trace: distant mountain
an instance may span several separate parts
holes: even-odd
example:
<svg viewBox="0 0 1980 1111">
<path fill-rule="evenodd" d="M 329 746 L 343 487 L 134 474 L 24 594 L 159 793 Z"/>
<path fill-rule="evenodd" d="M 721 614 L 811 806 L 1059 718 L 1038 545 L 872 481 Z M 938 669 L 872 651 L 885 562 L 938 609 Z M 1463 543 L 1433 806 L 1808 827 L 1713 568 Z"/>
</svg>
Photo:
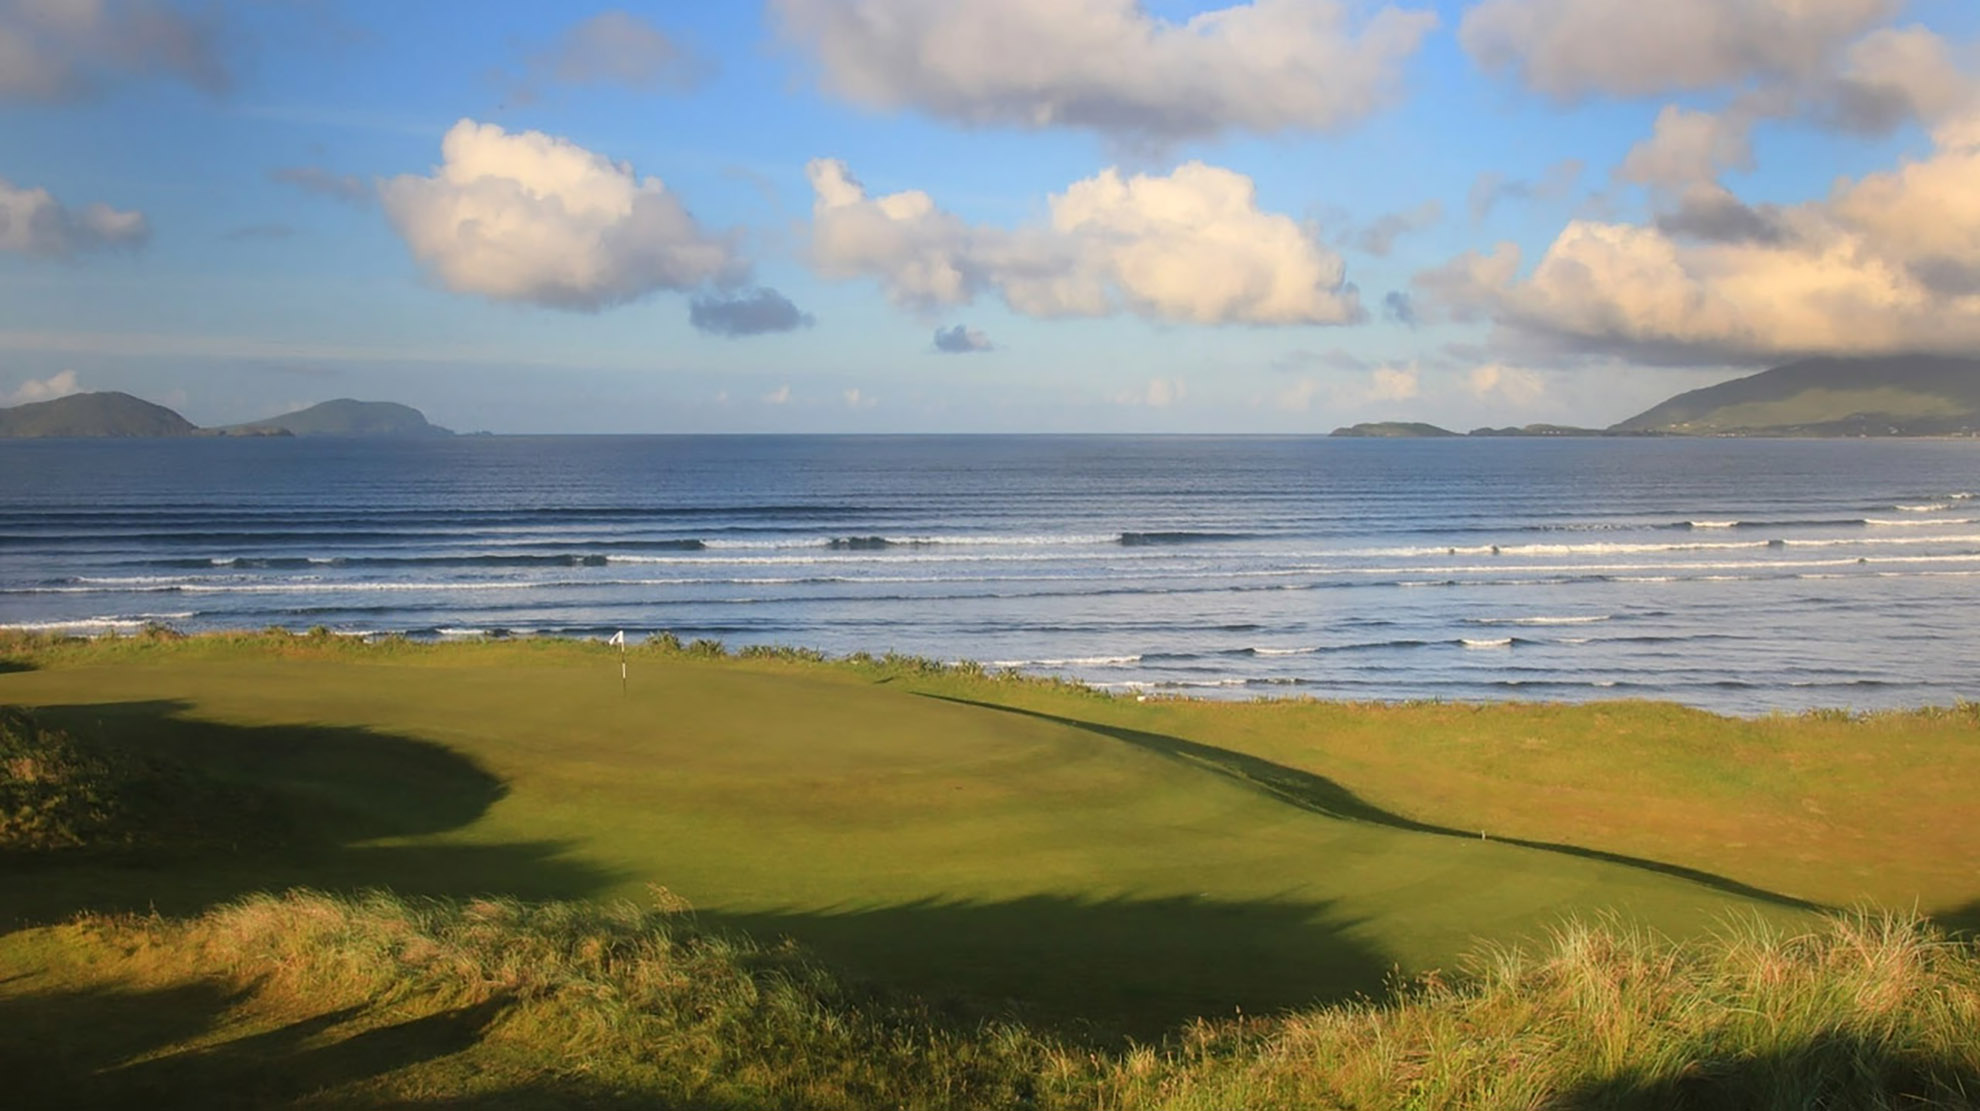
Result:
<svg viewBox="0 0 1980 1111">
<path fill-rule="evenodd" d="M 19 438 L 78 437 L 178 437 L 196 434 L 198 428 L 175 411 L 121 392 L 78 393 L 53 400 L 0 409 L 0 437 Z"/>
<path fill-rule="evenodd" d="M 1782 366 L 1743 378 L 1678 395 L 1645 412 L 1611 427 L 1610 432 L 1691 435 L 1845 436 L 1970 435 L 1980 430 L 1980 359 L 1922 355 L 1881 358 L 1817 358 Z"/>
<path fill-rule="evenodd" d="M 420 411 L 403 404 L 339 399 L 321 403 L 298 411 L 262 420 L 213 430 L 220 435 L 254 435 L 287 434 L 302 437 L 423 437 L 452 435 L 451 431 L 431 424 Z"/>
<path fill-rule="evenodd" d="M 1456 437 L 1458 433 L 1429 424 L 1417 422 L 1374 422 L 1357 424 L 1350 427 L 1337 428 L 1329 435 L 1336 437 L 1381 438 L 1433 438 Z"/>
</svg>

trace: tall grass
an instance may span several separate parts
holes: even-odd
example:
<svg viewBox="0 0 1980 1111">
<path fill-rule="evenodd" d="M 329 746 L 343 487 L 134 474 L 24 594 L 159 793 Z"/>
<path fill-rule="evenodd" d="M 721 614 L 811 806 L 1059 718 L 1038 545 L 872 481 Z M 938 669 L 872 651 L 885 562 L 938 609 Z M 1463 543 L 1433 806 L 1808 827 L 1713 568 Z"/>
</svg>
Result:
<svg viewBox="0 0 1980 1111">
<path fill-rule="evenodd" d="M 302 891 L 253 897 L 189 921 L 92 917 L 68 929 L 110 947 L 144 975 L 216 975 L 293 1009 L 386 1008 L 399 1015 L 490 1003 L 502 1009 L 477 1049 L 519 1086 L 575 1076 L 674 1105 L 780 1107 L 1216 1109 L 1857 1108 L 1975 1107 L 1980 1095 L 1980 953 L 1907 916 L 1865 912 L 1834 917 L 1810 933 L 1780 933 L 1755 921 L 1730 924 L 1708 939 L 1680 945 L 1617 921 L 1568 923 L 1538 949 L 1490 948 L 1457 972 L 1400 985 L 1391 999 L 1282 1015 L 1197 1023 L 1159 1044 L 1094 1050 L 1012 1022 L 957 1022 L 902 998 L 849 987 L 793 949 L 703 929 L 669 896 L 653 907 L 407 900 L 379 892 L 346 899 Z"/>
</svg>

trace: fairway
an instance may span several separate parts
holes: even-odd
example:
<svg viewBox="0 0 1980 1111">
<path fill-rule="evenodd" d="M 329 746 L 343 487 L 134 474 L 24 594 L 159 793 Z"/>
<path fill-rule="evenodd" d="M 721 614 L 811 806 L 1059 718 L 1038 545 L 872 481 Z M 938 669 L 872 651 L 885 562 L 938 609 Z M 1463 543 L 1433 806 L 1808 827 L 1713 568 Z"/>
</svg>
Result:
<svg viewBox="0 0 1980 1111">
<path fill-rule="evenodd" d="M 1393 745 L 1362 744 L 1332 769 L 1321 754 L 1356 735 L 1340 708 L 1136 704 L 1039 683 L 1009 683 L 917 669 L 638 653 L 624 694 L 613 656 L 585 645 L 534 643 L 372 648 L 291 641 L 112 646 L 54 655 L 0 677 L 0 702 L 39 708 L 43 720 L 139 742 L 291 797 L 314 837 L 306 848 L 136 870 L 109 866 L 5 874 L 4 906 L 31 920 L 50 921 L 82 907 L 192 912 L 247 892 L 303 884 L 342 890 L 381 886 L 403 893 L 653 901 L 657 885 L 691 902 L 704 922 L 737 925 L 760 937 L 791 936 L 846 973 L 942 998 L 1142 1034 L 1197 1016 L 1272 1011 L 1382 990 L 1386 976 L 1449 967 L 1480 941 L 1531 938 L 1568 917 L 1611 912 L 1682 937 L 1740 911 L 1791 922 L 1808 906 L 1738 873 L 1634 852 L 1646 839 L 1608 836 L 1631 816 L 1614 814 L 1576 843 L 1576 791 L 1535 789 L 1514 800 L 1503 832 L 1470 829 L 1461 763 L 1439 753 L 1438 715 L 1464 708 L 1361 709 L 1417 728 L 1423 797 L 1452 803 L 1382 809 L 1398 780 Z M 1544 729 L 1546 709 L 1506 708 Z M 1654 767 L 1634 784 L 1647 801 L 1655 795 Z M 1587 756 L 1541 761 L 1569 775 Z"/>
</svg>

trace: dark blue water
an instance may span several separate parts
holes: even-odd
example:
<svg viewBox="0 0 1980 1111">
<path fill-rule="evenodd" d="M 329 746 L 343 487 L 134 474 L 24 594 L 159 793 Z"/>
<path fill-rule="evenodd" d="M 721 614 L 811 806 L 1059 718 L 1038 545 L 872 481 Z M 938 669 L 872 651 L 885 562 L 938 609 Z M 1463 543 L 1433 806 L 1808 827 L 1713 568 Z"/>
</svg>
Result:
<svg viewBox="0 0 1980 1111">
<path fill-rule="evenodd" d="M 88 633 L 123 632 L 157 620 L 185 630 L 323 626 L 352 635 L 651 634 L 975 660 L 1122 688 L 1216 695 L 1442 699 L 1659 697 L 1726 711 L 1921 705 L 1980 695 L 1980 442 L 1956 441 L 1548 440 L 1372 441 L 1238 437 L 493 437 L 425 442 L 254 440 L 0 442 L 0 624 Z"/>
</svg>

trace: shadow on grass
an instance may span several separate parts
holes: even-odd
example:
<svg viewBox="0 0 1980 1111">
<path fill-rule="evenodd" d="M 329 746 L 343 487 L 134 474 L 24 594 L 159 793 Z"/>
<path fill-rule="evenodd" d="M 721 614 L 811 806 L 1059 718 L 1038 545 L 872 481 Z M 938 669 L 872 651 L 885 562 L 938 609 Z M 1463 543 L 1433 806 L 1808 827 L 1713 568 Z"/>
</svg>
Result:
<svg viewBox="0 0 1980 1111">
<path fill-rule="evenodd" d="M 1051 895 L 988 903 L 928 901 L 841 911 L 697 916 L 707 926 L 739 929 L 763 940 L 791 936 L 839 973 L 914 993 L 948 1020 L 966 1023 L 988 1016 L 1012 1016 L 1081 1040 L 1152 1039 L 1194 1019 L 1268 1013 L 1361 996 L 1380 997 L 1396 964 L 1321 902 L 1229 902 L 1190 898 L 1085 900 Z"/>
<path fill-rule="evenodd" d="M 1785 1049 L 1730 1059 L 1711 1047 L 1700 1046 L 1692 1065 L 1676 1078 L 1630 1071 L 1578 1087 L 1545 1104 L 1551 1111 L 1802 1111 L 1813 1108 L 1970 1108 L 1980 1105 L 1980 1074 L 1964 1063 L 1941 1059 L 1848 1034 L 1838 1033 Z"/>
<path fill-rule="evenodd" d="M 1139 731 L 992 703 L 924 693 L 923 697 L 1039 719 L 1101 735 L 1229 779 L 1294 807 L 1342 820 L 1368 823 L 1406 831 L 1477 841 L 1481 833 L 1418 821 L 1377 807 L 1329 778 L 1254 756 L 1168 735 Z M 1723 876 L 1675 864 L 1569 844 L 1508 837 L 1494 837 L 1494 842 L 1618 865 L 1689 881 L 1718 891 L 1779 906 L 1807 910 L 1832 909 L 1808 901 L 1753 886 Z"/>
<path fill-rule="evenodd" d="M 98 743 L 169 761 L 245 800 L 240 813 L 171 815 L 199 828 L 197 847 L 126 853 L 57 852 L 33 857 L 0 856 L 0 928 L 62 921 L 79 911 L 146 911 L 185 916 L 255 891 L 311 886 L 333 892 L 383 886 L 405 895 L 465 896 L 498 893 L 529 899 L 585 898 L 622 878 L 569 858 L 566 845 L 550 841 L 481 845 L 416 840 L 461 829 L 481 818 L 507 791 L 501 781 L 459 753 L 425 740 L 359 728 L 312 725 L 240 726 L 187 719 L 183 702 L 157 701 L 45 707 L 33 711 L 40 723 Z"/>
<path fill-rule="evenodd" d="M 1980 900 L 1976 900 L 1959 907 L 1934 913 L 1931 917 L 1935 924 L 1955 936 L 1980 941 Z"/>
<path fill-rule="evenodd" d="M 4 658 L 0 658 L 0 674 L 16 673 L 33 671 L 37 669 L 35 664 L 24 660 Z"/>
<path fill-rule="evenodd" d="M 473 1048 L 508 1003 L 500 999 L 337 1036 L 337 1027 L 365 1015 L 362 1006 L 324 1012 L 270 1030 L 191 1048 L 179 1048 L 191 1039 L 208 1039 L 241 996 L 204 982 L 143 991 L 91 989 L 27 993 L 0 999 L 0 1066 L 14 1106 L 43 1108 L 76 1107 L 240 1108 L 277 1106 L 326 1089 L 345 1089 L 405 1068 Z"/>
</svg>

